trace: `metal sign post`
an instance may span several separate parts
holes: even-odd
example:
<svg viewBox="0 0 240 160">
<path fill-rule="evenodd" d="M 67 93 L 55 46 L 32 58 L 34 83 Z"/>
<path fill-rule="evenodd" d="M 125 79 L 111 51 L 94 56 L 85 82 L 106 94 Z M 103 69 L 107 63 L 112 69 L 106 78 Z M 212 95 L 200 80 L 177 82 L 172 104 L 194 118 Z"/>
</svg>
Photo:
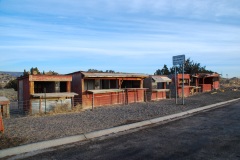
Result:
<svg viewBox="0 0 240 160">
<path fill-rule="evenodd" d="M 176 91 L 175 96 L 176 94 L 175 102 L 177 105 L 177 95 L 178 97 L 177 88 L 178 90 L 177 85 L 177 78 L 176 74 L 177 76 L 176 71 L 176 65 L 175 68 L 175 93 Z"/>
<path fill-rule="evenodd" d="M 45 104 L 45 115 L 46 113 L 46 88 L 44 88 L 44 92 Z"/>
<path fill-rule="evenodd" d="M 182 105 L 184 105 L 184 64 L 182 64 Z"/>
<path fill-rule="evenodd" d="M 185 55 L 180 55 L 176 56 L 173 56 L 173 64 L 175 67 L 175 84 L 176 88 L 175 86 L 176 90 L 176 105 L 177 103 L 177 91 L 178 89 L 177 86 L 178 88 L 177 83 L 176 77 L 177 79 L 176 72 L 176 65 L 182 65 L 182 103 L 184 106 L 184 67 L 185 59 Z"/>
</svg>

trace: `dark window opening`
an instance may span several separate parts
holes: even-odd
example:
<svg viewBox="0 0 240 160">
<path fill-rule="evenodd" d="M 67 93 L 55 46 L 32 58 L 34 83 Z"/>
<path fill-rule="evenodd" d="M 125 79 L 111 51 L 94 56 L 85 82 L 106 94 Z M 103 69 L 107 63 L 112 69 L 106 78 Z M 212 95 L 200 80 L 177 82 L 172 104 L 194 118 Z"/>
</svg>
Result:
<svg viewBox="0 0 240 160">
<path fill-rule="evenodd" d="M 44 88 L 46 88 L 46 93 L 53 93 L 66 92 L 67 90 L 67 82 L 36 82 L 35 80 L 34 85 L 34 93 L 44 93 Z"/>
<path fill-rule="evenodd" d="M 122 88 L 140 88 L 141 81 L 137 80 L 123 80 L 121 87 Z"/>
<path fill-rule="evenodd" d="M 102 85 L 101 88 L 102 89 L 109 89 L 110 88 L 109 81 L 110 80 L 101 80 L 102 83 L 100 84 Z"/>
<path fill-rule="evenodd" d="M 67 82 L 60 82 L 60 92 L 67 92 Z"/>
<path fill-rule="evenodd" d="M 119 81 L 115 80 L 101 80 L 101 89 L 117 89 L 118 88 L 118 84 L 116 83 Z"/>
<path fill-rule="evenodd" d="M 46 93 L 51 93 L 55 92 L 55 82 L 34 82 L 34 93 L 44 93 L 44 88 L 46 88 Z"/>
<path fill-rule="evenodd" d="M 95 80 L 93 79 L 85 79 L 84 82 L 84 90 L 94 90 L 95 88 Z"/>
<path fill-rule="evenodd" d="M 160 82 L 158 83 L 157 84 L 157 89 L 164 89 L 164 83 Z"/>
</svg>

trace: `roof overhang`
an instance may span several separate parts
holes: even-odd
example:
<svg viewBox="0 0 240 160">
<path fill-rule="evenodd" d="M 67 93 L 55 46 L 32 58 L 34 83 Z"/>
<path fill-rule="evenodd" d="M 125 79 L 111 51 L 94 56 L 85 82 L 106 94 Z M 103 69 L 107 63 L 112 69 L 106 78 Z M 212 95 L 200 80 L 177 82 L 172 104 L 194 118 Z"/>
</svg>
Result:
<svg viewBox="0 0 240 160">
<path fill-rule="evenodd" d="M 47 82 L 51 81 L 49 82 L 54 81 L 52 82 L 57 81 L 72 81 L 72 76 L 70 75 L 29 75 L 29 81 L 49 81 Z"/>
<path fill-rule="evenodd" d="M 122 92 L 125 90 L 121 89 L 101 89 L 99 90 L 88 90 L 86 91 L 94 94 L 103 93 L 109 93 L 118 92 Z"/>
<path fill-rule="evenodd" d="M 57 98 L 70 97 L 74 97 L 74 96 L 79 94 L 72 92 L 61 92 L 59 93 L 45 93 L 47 94 L 43 93 L 39 93 L 31 94 L 32 97 L 37 98 L 46 98 L 44 97 L 49 98 Z"/>
<path fill-rule="evenodd" d="M 170 78 L 162 76 L 152 76 L 152 79 L 156 82 L 172 82 L 172 80 Z"/>
<path fill-rule="evenodd" d="M 126 73 L 96 73 L 86 72 L 82 72 L 82 74 L 83 74 L 85 78 L 145 78 L 149 76 L 145 74 Z"/>
</svg>

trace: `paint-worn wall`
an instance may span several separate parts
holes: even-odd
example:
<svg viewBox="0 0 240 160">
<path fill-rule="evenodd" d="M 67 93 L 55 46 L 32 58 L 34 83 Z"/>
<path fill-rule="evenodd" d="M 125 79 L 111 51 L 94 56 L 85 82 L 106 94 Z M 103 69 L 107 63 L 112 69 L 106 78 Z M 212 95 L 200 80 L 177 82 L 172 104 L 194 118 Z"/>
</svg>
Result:
<svg viewBox="0 0 240 160">
<path fill-rule="evenodd" d="M 155 101 L 154 100 L 166 99 L 166 92 L 152 92 L 151 96 L 151 100 Z"/>
</svg>

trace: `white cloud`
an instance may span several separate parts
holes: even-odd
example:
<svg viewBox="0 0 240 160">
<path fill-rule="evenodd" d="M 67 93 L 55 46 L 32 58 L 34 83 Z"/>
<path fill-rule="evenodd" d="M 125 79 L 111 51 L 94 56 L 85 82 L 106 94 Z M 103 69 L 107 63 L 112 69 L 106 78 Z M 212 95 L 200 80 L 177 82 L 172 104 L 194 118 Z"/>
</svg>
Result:
<svg viewBox="0 0 240 160">
<path fill-rule="evenodd" d="M 46 0 L 39 1 L 25 0 L 19 2 L 15 0 L 2 0 L 0 3 L 1 16 L 0 14 L 1 27 L 0 48 L 2 54 L 0 66 L 12 66 L 23 62 L 31 64 L 31 61 L 38 62 L 50 62 L 52 59 L 60 61 L 65 61 L 70 64 L 79 66 L 79 63 L 72 63 L 77 59 L 82 59 L 81 64 L 88 67 L 95 63 L 97 67 L 106 65 L 115 67 L 143 69 L 142 63 L 148 71 L 164 63 L 171 64 L 171 56 L 178 54 L 185 54 L 198 60 L 212 67 L 221 65 L 224 60 L 228 60 L 225 65 L 234 65 L 239 66 L 235 60 L 239 60 L 240 42 L 239 36 L 240 30 L 239 26 L 240 6 L 237 0 L 228 1 L 224 0 L 216 1 L 168 0 L 163 1 L 153 0 L 134 0 L 130 1 L 124 0 L 103 0 L 93 1 L 63 0 L 59 1 L 55 0 L 50 1 Z M 152 62 L 145 65 L 145 61 Z M 229 59 L 230 54 L 233 58 Z M 119 65 L 124 62 L 123 66 Z M 106 60 L 110 61 L 108 64 Z"/>
</svg>

